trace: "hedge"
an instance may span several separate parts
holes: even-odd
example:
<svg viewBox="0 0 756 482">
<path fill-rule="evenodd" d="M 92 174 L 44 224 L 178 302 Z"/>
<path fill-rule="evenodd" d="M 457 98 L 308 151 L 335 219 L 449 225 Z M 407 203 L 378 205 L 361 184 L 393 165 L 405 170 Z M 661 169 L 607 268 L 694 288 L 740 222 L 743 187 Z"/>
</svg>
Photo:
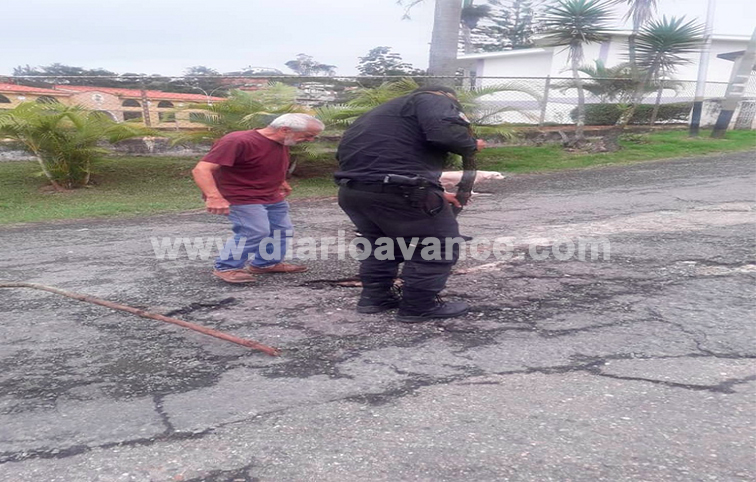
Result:
<svg viewBox="0 0 756 482">
<path fill-rule="evenodd" d="M 621 108 L 619 104 L 589 104 L 585 106 L 585 125 L 614 125 L 619 118 L 621 113 Z M 660 104 L 656 120 L 657 123 L 681 121 L 679 122 L 686 122 L 692 107 L 691 103 L 669 103 L 671 104 Z M 646 125 L 650 123 L 654 106 L 647 104 L 639 104 L 630 122 L 631 125 Z M 577 116 L 577 107 L 570 112 L 571 119 L 576 122 Z"/>
</svg>

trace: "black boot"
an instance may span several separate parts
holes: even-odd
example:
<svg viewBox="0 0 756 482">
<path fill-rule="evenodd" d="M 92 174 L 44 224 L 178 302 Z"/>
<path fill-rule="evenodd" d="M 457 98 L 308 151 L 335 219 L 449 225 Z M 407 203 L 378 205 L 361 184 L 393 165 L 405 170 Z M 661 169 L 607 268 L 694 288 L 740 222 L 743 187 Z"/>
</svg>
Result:
<svg viewBox="0 0 756 482">
<path fill-rule="evenodd" d="M 363 283 L 363 289 L 356 310 L 359 313 L 369 314 L 378 313 L 399 307 L 400 298 L 398 290 L 394 285 L 392 280 L 392 284 L 380 283 Z"/>
<path fill-rule="evenodd" d="M 405 289 L 402 301 L 396 316 L 396 321 L 407 323 L 416 323 L 441 318 L 450 318 L 464 316 L 469 310 L 469 305 L 465 302 L 445 302 L 438 297 L 436 292 L 420 290 Z"/>
</svg>

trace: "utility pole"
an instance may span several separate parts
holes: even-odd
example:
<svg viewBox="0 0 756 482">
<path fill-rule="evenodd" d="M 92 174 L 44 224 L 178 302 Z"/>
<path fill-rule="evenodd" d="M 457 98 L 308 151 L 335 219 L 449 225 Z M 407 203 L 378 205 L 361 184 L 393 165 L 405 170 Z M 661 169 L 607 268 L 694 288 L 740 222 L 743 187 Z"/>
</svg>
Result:
<svg viewBox="0 0 756 482">
<path fill-rule="evenodd" d="M 698 137 L 703 101 L 705 92 L 708 64 L 710 54 L 712 38 L 714 15 L 716 0 L 708 0 L 707 14 L 704 37 L 705 41 L 700 54 L 699 66 L 694 103 L 691 115 L 691 120 L 689 132 L 689 137 Z"/>
<path fill-rule="evenodd" d="M 725 134 L 734 113 L 738 105 L 744 94 L 745 89 L 751 73 L 756 63 L 756 29 L 754 29 L 752 36 L 743 55 L 735 60 L 730 80 L 727 87 L 724 99 L 722 103 L 722 107 L 711 135 L 714 138 L 722 138 Z"/>
</svg>

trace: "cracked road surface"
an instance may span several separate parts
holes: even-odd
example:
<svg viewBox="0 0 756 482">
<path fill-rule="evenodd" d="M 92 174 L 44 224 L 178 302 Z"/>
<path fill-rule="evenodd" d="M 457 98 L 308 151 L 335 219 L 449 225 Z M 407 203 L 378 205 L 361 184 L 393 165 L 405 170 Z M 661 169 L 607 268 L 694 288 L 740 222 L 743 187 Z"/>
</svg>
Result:
<svg viewBox="0 0 756 482">
<path fill-rule="evenodd" d="M 228 236 L 224 219 L 199 213 L 118 220 L 90 220 L 8 227 L 0 231 L 0 279 L 51 285 L 166 314 L 280 348 L 283 355 L 275 358 L 171 325 L 30 289 L 0 289 L 0 481 L 548 481 L 754 481 L 756 358 L 754 311 L 754 188 L 756 181 L 753 152 L 537 175 L 520 175 L 475 189 L 486 193 L 460 216 L 463 232 L 479 239 L 508 238 L 510 257 L 463 260 L 448 285 L 448 297 L 466 299 L 475 307 L 466 318 L 416 325 L 395 324 L 390 314 L 360 315 L 353 311 L 359 290 L 327 282 L 355 276 L 357 263 L 352 259 L 308 261 L 309 273 L 263 276 L 255 286 L 226 285 L 210 276 L 210 261 L 187 258 L 156 260 L 150 238 Z M 293 216 L 299 237 L 337 236 L 339 229 L 351 234 L 351 226 L 332 199 L 293 203 Z M 595 259 L 568 251 L 582 239 L 602 239 Z"/>
</svg>

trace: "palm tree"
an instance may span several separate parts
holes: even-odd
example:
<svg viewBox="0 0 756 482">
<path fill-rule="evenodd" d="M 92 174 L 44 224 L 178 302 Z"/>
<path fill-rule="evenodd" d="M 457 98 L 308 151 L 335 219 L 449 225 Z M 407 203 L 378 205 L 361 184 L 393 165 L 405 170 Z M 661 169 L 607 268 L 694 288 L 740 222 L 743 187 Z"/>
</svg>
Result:
<svg viewBox="0 0 756 482">
<path fill-rule="evenodd" d="M 575 137 L 575 141 L 580 142 L 584 140 L 585 106 L 585 100 L 583 84 L 579 71 L 584 58 L 583 49 L 586 44 L 603 41 L 607 38 L 612 18 L 610 2 L 605 0 L 561 0 L 547 9 L 543 22 L 545 39 L 548 44 L 556 46 L 566 46 L 569 52 L 568 61 L 571 67 L 573 79 L 578 95 L 577 115 Z"/>
<path fill-rule="evenodd" d="M 5 137 L 21 142 L 27 151 L 35 156 L 44 174 L 55 189 L 59 191 L 86 186 L 89 182 L 93 163 L 109 152 L 97 145 L 104 140 L 113 143 L 130 138 L 148 135 L 152 135 L 152 131 L 137 125 L 126 123 L 117 123 L 103 113 L 90 111 L 78 106 L 67 106 L 57 103 L 47 103 L 25 102 L 10 110 L 0 114 L 0 138 Z"/>
<path fill-rule="evenodd" d="M 191 112 L 192 120 L 205 125 L 207 129 L 191 132 L 183 132 L 175 136 L 172 142 L 176 144 L 188 142 L 197 143 L 212 143 L 230 132 L 262 128 L 275 118 L 286 113 L 312 113 L 312 111 L 296 103 L 297 88 L 278 82 L 272 82 L 264 89 L 253 91 L 232 90 L 227 98 L 220 102 L 212 104 L 192 104 L 188 108 L 204 110 L 204 112 Z M 300 160 L 313 157 L 312 153 L 306 144 L 302 143 L 289 148 L 291 163 L 289 169 L 289 173 L 293 172 Z"/>
<path fill-rule="evenodd" d="M 671 77 L 678 67 L 691 62 L 687 55 L 697 52 L 702 47 L 704 29 L 702 25 L 694 20 L 686 22 L 684 17 L 664 17 L 660 20 L 652 20 L 641 29 L 635 41 L 635 55 L 638 72 L 641 77 L 628 109 L 622 114 L 617 122 L 620 131 L 627 125 L 635 111 L 637 105 L 642 99 L 649 86 L 661 83 L 663 79 Z"/>
<path fill-rule="evenodd" d="M 584 65 L 577 70 L 590 78 L 585 80 L 581 79 L 584 90 L 596 97 L 599 103 L 626 102 L 631 98 L 636 87 L 635 83 L 631 76 L 629 63 L 622 63 L 612 67 L 606 67 L 605 63 L 601 60 L 595 60 L 593 65 Z M 576 88 L 574 81 L 567 81 L 562 86 L 561 91 L 565 91 Z"/>
<path fill-rule="evenodd" d="M 626 21 L 632 18 L 632 31 L 628 39 L 629 64 L 631 73 L 633 79 L 638 80 L 638 76 L 636 58 L 636 48 L 635 44 L 637 36 L 644 24 L 652 19 L 654 13 L 657 7 L 657 0 L 615 0 L 615 3 L 627 3 L 629 7 L 627 12 L 623 18 Z"/>
<path fill-rule="evenodd" d="M 174 143 L 188 142 L 212 142 L 231 132 L 264 127 L 274 118 L 285 113 L 296 112 L 307 112 L 306 108 L 296 105 L 296 88 L 279 83 L 271 83 L 267 88 L 251 92 L 233 89 L 225 100 L 211 104 L 193 104 L 187 107 L 204 112 L 191 112 L 192 121 L 206 125 L 207 130 L 182 133 L 174 138 Z"/>
<path fill-rule="evenodd" d="M 438 79 L 433 82 L 450 85 L 454 85 L 452 77 L 456 74 L 458 65 L 457 56 L 463 0 L 435 0 L 434 19 L 430 48 L 428 74 L 432 76 L 447 77 L 446 79 Z M 396 0 L 399 4 L 405 6 L 405 18 L 409 18 L 409 12 L 413 6 L 423 2 L 423 0 Z"/>
<path fill-rule="evenodd" d="M 462 5 L 462 0 L 436 0 L 434 12 L 434 21 L 431 39 L 428 74 L 433 76 L 448 77 L 453 77 L 457 70 L 458 64 L 457 57 Z M 438 83 L 453 85 L 453 78 L 439 79 Z"/>
<path fill-rule="evenodd" d="M 478 135 L 495 135 L 506 138 L 513 136 L 511 130 L 505 125 L 497 121 L 498 117 L 505 112 L 520 111 L 514 108 L 506 106 L 487 107 L 482 100 L 486 96 L 500 92 L 510 91 L 526 93 L 540 103 L 541 99 L 541 93 L 515 82 L 511 82 L 492 86 L 468 89 L 457 89 L 458 99 Z M 356 97 L 346 104 L 324 106 L 316 109 L 317 117 L 329 127 L 342 128 L 346 127 L 361 115 L 390 100 L 410 93 L 419 87 L 418 83 L 411 78 L 404 78 L 398 81 L 386 82 L 375 88 L 364 88 L 359 90 Z"/>
</svg>

